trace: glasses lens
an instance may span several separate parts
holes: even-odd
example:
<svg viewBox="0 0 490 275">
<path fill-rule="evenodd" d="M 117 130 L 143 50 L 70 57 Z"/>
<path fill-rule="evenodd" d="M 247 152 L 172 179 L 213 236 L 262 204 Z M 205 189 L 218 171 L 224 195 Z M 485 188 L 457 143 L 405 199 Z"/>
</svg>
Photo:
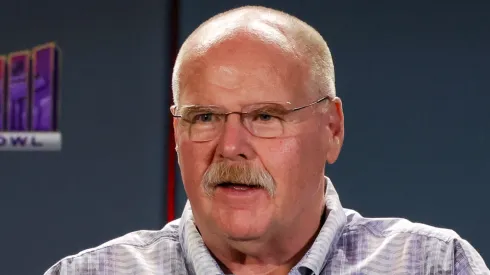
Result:
<svg viewBox="0 0 490 275">
<path fill-rule="evenodd" d="M 219 133 L 221 126 L 223 122 L 222 112 L 214 107 L 193 106 L 191 107 L 182 108 L 180 114 L 182 118 L 189 130 L 189 136 L 191 140 L 196 141 L 207 141 L 211 140 Z"/>
<path fill-rule="evenodd" d="M 252 135 L 265 138 L 272 138 L 284 135 L 285 118 L 289 111 L 282 105 L 273 103 L 246 106 L 243 110 L 242 119 L 244 125 Z M 181 125 L 187 127 L 190 139 L 199 142 L 210 141 L 220 134 L 226 119 L 223 111 L 214 107 L 198 106 L 190 106 L 182 108 L 177 112 L 181 119 Z"/>
<path fill-rule="evenodd" d="M 192 125 L 189 129 L 189 136 L 192 141 L 201 142 L 205 141 L 209 141 L 215 138 L 219 132 L 218 128 L 208 128 L 206 129 L 198 127 L 194 127 L 194 125 Z"/>
<path fill-rule="evenodd" d="M 258 137 L 270 138 L 277 137 L 282 135 L 284 131 L 284 123 L 285 117 L 287 110 L 279 104 L 266 104 L 264 105 L 251 106 L 246 112 L 246 115 L 244 115 L 244 124 L 249 130 L 252 134 Z"/>
</svg>

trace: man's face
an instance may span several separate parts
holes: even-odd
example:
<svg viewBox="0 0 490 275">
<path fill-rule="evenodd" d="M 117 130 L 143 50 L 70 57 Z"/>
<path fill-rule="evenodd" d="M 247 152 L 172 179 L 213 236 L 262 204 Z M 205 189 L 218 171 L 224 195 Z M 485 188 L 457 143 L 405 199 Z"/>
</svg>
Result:
<svg viewBox="0 0 490 275">
<path fill-rule="evenodd" d="M 203 142 L 196 142 L 190 138 L 188 125 L 177 118 L 174 123 L 179 162 L 185 189 L 191 204 L 197 226 L 201 229 L 206 228 L 213 233 L 236 240 L 253 240 L 274 232 L 291 224 L 314 203 L 312 198 L 323 192 L 323 168 L 326 161 L 334 162 L 340 147 L 331 128 L 329 119 L 331 112 L 320 112 L 328 104 L 324 102 L 294 113 L 294 122 L 290 126 L 294 134 L 273 138 L 263 138 L 252 135 L 241 122 L 239 116 L 235 114 L 229 115 L 220 133 L 213 139 Z M 240 112 L 244 106 L 264 102 L 282 102 L 291 108 L 305 105 L 320 98 L 319 93 L 313 93 L 307 89 L 307 75 L 302 62 L 291 55 L 280 51 L 276 46 L 245 39 L 246 40 L 231 40 L 209 50 L 201 57 L 187 62 L 182 68 L 180 106 L 189 105 L 210 105 L 219 106 L 229 112 L 234 111 Z M 225 167 L 249 167 L 271 176 L 274 188 L 273 196 L 264 189 L 243 190 L 229 187 L 215 187 L 209 195 L 202 186 L 204 175 L 214 166 L 219 164 Z M 339 111 L 340 105 L 331 103 L 329 107 Z"/>
</svg>

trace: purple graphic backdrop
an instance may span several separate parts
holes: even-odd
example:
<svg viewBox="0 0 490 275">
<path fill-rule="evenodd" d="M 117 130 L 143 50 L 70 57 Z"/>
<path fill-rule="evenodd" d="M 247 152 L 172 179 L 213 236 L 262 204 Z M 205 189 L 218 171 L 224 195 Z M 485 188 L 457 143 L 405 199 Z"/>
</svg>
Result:
<svg viewBox="0 0 490 275">
<path fill-rule="evenodd" d="M 54 45 L 49 45 L 35 49 L 32 54 L 34 63 L 33 64 L 32 82 L 33 90 L 32 113 L 32 129 L 35 131 L 54 131 L 56 127 L 55 123 L 56 89 L 56 50 Z"/>
<path fill-rule="evenodd" d="M 6 61 L 4 57 L 0 57 L 0 131 L 5 129 L 4 128 L 4 110 L 6 110 L 5 97 L 4 89 L 5 81 L 6 70 L 5 69 L 6 65 Z"/>
<path fill-rule="evenodd" d="M 24 131 L 28 130 L 28 104 L 29 106 L 28 97 L 29 88 L 28 81 L 29 68 L 30 62 L 28 53 L 19 53 L 13 55 L 9 58 L 9 62 L 8 66 L 9 70 L 9 81 L 7 94 L 8 102 L 7 122 L 9 131 Z"/>
</svg>

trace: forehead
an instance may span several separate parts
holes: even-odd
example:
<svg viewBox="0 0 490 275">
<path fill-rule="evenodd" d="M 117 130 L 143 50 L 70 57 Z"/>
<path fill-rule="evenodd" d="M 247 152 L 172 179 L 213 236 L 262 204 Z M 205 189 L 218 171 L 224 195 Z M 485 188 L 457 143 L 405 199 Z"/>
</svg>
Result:
<svg viewBox="0 0 490 275">
<path fill-rule="evenodd" d="M 267 101 L 280 102 L 295 101 L 305 96 L 307 75 L 304 64 L 293 52 L 276 43 L 267 43 L 262 40 L 251 37 L 240 37 L 222 42 L 210 47 L 200 54 L 191 58 L 182 66 L 180 92 L 180 101 L 182 105 L 192 104 L 209 105 L 245 105 Z"/>
</svg>

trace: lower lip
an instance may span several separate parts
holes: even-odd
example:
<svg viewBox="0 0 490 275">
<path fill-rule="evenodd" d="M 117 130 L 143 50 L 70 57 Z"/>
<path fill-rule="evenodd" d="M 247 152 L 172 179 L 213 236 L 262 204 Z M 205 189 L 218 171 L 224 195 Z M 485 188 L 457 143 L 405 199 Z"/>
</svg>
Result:
<svg viewBox="0 0 490 275">
<path fill-rule="evenodd" d="M 231 197 L 242 198 L 253 197 L 265 192 L 267 191 L 262 188 L 246 187 L 239 186 L 235 187 L 234 186 L 226 187 L 222 187 L 218 186 L 216 189 L 216 196 L 220 193 L 226 196 Z"/>
</svg>

